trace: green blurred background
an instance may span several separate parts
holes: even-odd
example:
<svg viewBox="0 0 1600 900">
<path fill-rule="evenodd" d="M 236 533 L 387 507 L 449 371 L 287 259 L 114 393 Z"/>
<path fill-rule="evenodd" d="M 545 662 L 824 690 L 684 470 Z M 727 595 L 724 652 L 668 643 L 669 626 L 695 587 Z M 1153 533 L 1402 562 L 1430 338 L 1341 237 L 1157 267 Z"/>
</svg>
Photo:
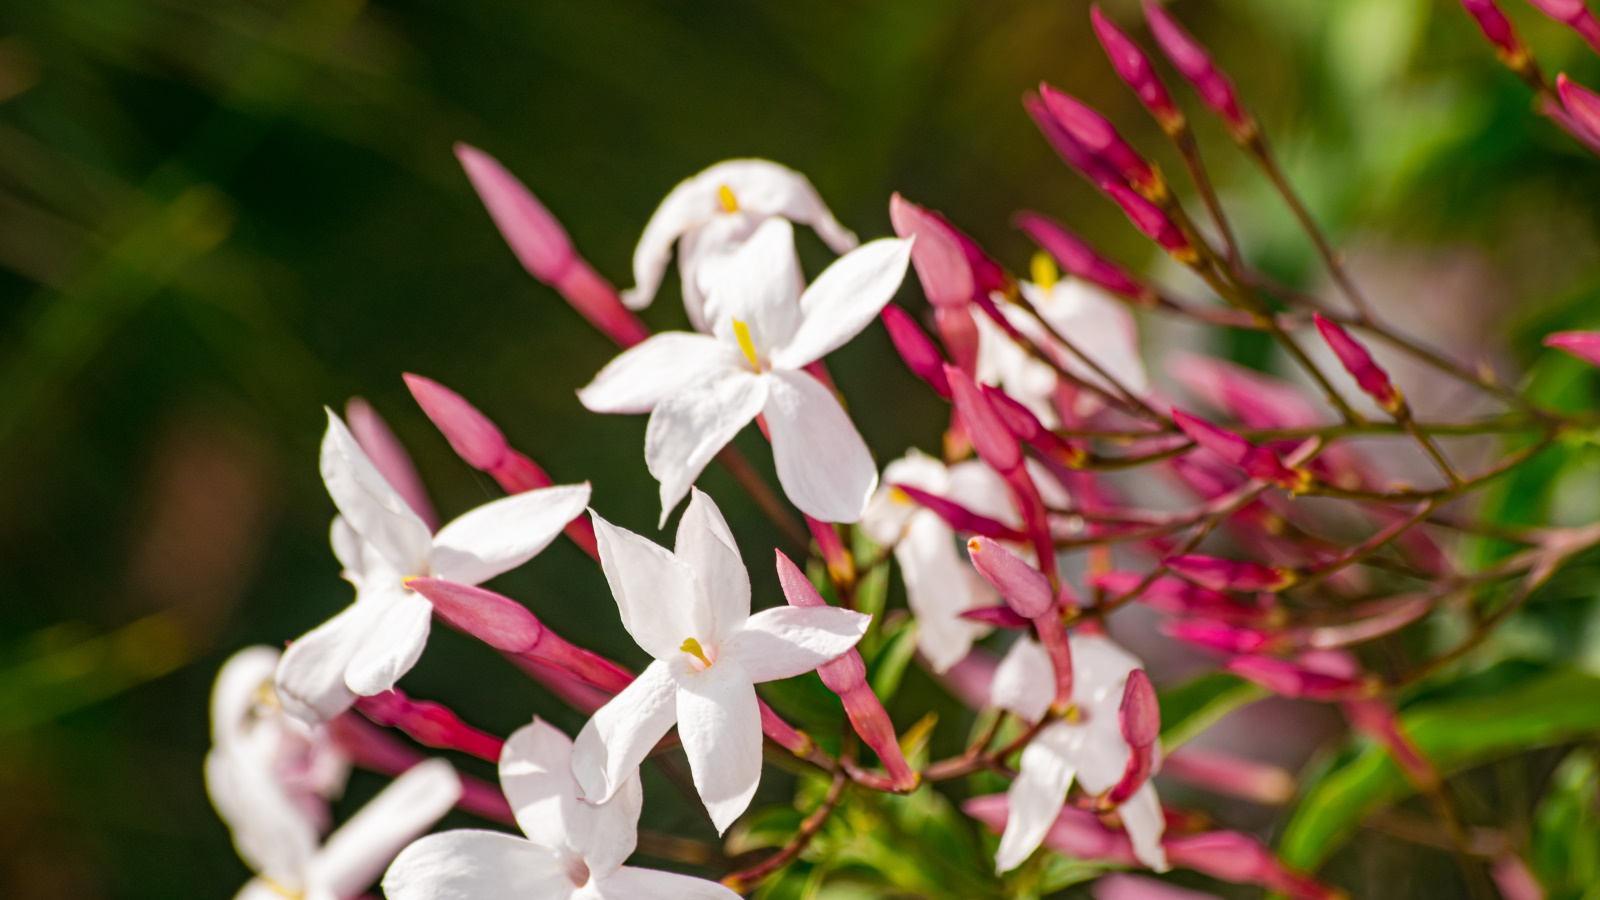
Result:
<svg viewBox="0 0 1600 900">
<path fill-rule="evenodd" d="M 560 481 L 595 480 L 595 505 L 618 523 L 653 534 L 656 491 L 641 462 L 644 418 L 588 416 L 573 396 L 614 349 L 515 264 L 453 160 L 451 143 L 463 139 L 496 155 L 546 201 L 598 269 L 625 287 L 633 244 L 655 204 L 675 182 L 724 157 L 765 155 L 808 173 L 841 220 L 865 237 L 887 234 L 891 191 L 943 210 L 1018 268 L 1029 250 L 1007 220 L 1020 207 L 1056 213 L 1134 267 L 1160 266 L 1122 218 L 1061 166 L 1019 109 L 1022 91 L 1044 78 L 1101 107 L 1144 147 L 1158 148 L 1155 131 L 1092 43 L 1085 0 L 694 2 L 687 0 L 9 0 L 0 10 L 0 890 L 10 899 L 226 897 L 247 877 L 202 790 L 207 693 L 217 665 L 242 645 L 289 641 L 349 601 L 324 537 L 332 512 L 314 463 L 323 407 L 366 396 L 410 446 L 446 518 L 497 494 L 454 457 L 405 393 L 400 372 L 424 373 L 466 394 Z M 1238 78 L 1322 219 L 1383 287 L 1398 320 L 1442 330 L 1441 344 L 1497 344 L 1512 368 L 1549 326 L 1582 324 L 1595 277 L 1597 165 L 1529 111 L 1527 90 L 1500 68 L 1454 0 L 1183 0 L 1173 6 Z M 859 425 L 881 461 L 937 442 L 940 409 L 898 365 L 876 326 L 831 361 Z M 538 710 L 570 729 L 579 723 L 499 660 L 456 635 L 442 632 L 405 686 L 503 734 Z M 567 635 L 636 663 L 595 566 L 564 542 L 498 584 Z M 1206 121 L 1201 132 L 1251 255 L 1278 276 L 1314 288 L 1319 275 L 1281 209 Z M 1575 40 L 1508 0 L 1544 62 L 1593 83 L 1600 69 Z M 724 502 L 749 559 L 760 562 L 780 538 L 715 470 L 702 483 Z M 645 316 L 658 329 L 684 325 L 674 285 Z M 654 826 L 704 835 L 698 814 L 653 809 Z M 1133 2 L 1106 1 L 1143 41 Z M 759 604 L 772 602 L 773 577 L 754 565 Z M 803 248 L 812 273 L 825 257 L 815 241 Z M 1219 348 L 1260 362 L 1259 346 Z"/>
</svg>

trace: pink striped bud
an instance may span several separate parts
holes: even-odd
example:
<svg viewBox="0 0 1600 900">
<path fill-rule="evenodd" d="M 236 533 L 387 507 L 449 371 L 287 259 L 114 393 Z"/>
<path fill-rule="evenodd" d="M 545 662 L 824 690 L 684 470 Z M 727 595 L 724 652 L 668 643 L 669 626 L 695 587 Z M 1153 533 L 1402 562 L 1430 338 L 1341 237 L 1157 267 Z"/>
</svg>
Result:
<svg viewBox="0 0 1600 900">
<path fill-rule="evenodd" d="M 889 775 L 893 789 L 900 791 L 914 790 L 920 781 L 920 776 L 911 769 L 902 752 L 888 714 L 866 680 L 866 670 L 859 652 L 853 649 L 817 669 L 825 686 L 840 697 L 852 725 L 864 743 L 876 753 Z M 777 573 L 788 604 L 797 607 L 827 606 L 825 600 L 801 570 L 781 551 L 775 551 Z"/>
<path fill-rule="evenodd" d="M 633 680 L 633 676 L 620 666 L 591 652 L 575 646 L 550 630 L 527 608 L 509 598 L 486 589 L 427 577 L 406 578 L 406 586 L 430 601 L 438 615 L 453 627 L 509 654 L 555 666 L 578 680 L 605 691 L 617 694 Z"/>
<path fill-rule="evenodd" d="M 501 739 L 466 725 L 457 714 L 438 703 L 412 700 L 397 688 L 376 695 L 358 697 L 355 706 L 362 714 L 380 726 L 397 728 L 424 746 L 460 751 L 487 761 L 498 763 L 504 743 Z"/>
<path fill-rule="evenodd" d="M 1227 662 L 1225 670 L 1267 688 L 1280 696 L 1324 701 L 1347 699 L 1359 696 L 1366 690 L 1366 684 L 1357 676 L 1348 676 L 1317 671 L 1283 659 L 1261 656 L 1241 656 Z"/>
<path fill-rule="evenodd" d="M 1039 92 L 1046 108 L 1065 131 L 1119 174 L 1121 178 L 1149 197 L 1164 188 L 1157 172 L 1120 134 L 1109 120 L 1087 105 L 1045 83 L 1040 83 Z"/>
<path fill-rule="evenodd" d="M 1200 446 L 1240 469 L 1253 479 L 1271 484 L 1292 492 L 1302 492 L 1310 486 L 1310 474 L 1303 470 L 1290 468 L 1272 451 L 1252 444 L 1239 435 L 1221 428 L 1176 408 L 1171 410 L 1174 421 L 1180 429 Z"/>
<path fill-rule="evenodd" d="M 967 430 L 975 451 L 981 459 L 1002 474 L 1014 471 L 1022 466 L 1022 452 L 1016 438 L 972 379 L 963 371 L 947 364 L 943 369 L 950 385 L 955 408 Z"/>
<path fill-rule="evenodd" d="M 1118 184 L 1105 185 L 1106 192 L 1121 208 L 1130 220 L 1141 232 L 1157 243 L 1175 259 L 1187 265 L 1198 261 L 1199 255 L 1182 232 L 1164 211 L 1131 188 Z"/>
<path fill-rule="evenodd" d="M 1141 102 L 1168 134 L 1177 134 L 1186 128 L 1185 118 L 1156 74 L 1149 58 L 1138 45 L 1107 18 L 1096 4 L 1091 6 L 1091 20 L 1098 39 L 1118 75 L 1135 93 Z"/>
<path fill-rule="evenodd" d="M 1034 94 L 1025 94 L 1023 101 L 1025 109 L 1047 141 L 1069 167 L 1079 172 L 1093 185 L 1103 190 L 1122 181 L 1122 177 L 1117 170 L 1083 144 L 1060 123 L 1041 98 Z"/>
<path fill-rule="evenodd" d="M 1551 334 L 1543 342 L 1545 346 L 1561 350 L 1583 361 L 1595 366 L 1600 366 L 1600 332 L 1571 331 Z"/>
<path fill-rule="evenodd" d="M 1017 215 L 1016 224 L 1037 244 L 1056 261 L 1067 274 L 1099 286 L 1112 293 L 1145 303 L 1152 297 L 1152 291 L 1123 269 L 1099 255 L 1094 248 L 1052 219 L 1037 213 L 1024 212 Z"/>
<path fill-rule="evenodd" d="M 1503 61 L 1515 68 L 1514 61 L 1527 59 L 1527 49 L 1518 37 L 1510 21 L 1493 0 L 1461 0 L 1463 7 L 1473 18 L 1488 41 L 1495 46 Z"/>
<path fill-rule="evenodd" d="M 989 400 L 997 413 L 1016 437 L 1067 468 L 1080 468 L 1088 457 L 1083 450 L 1069 443 L 1045 427 L 1028 408 L 1002 390 L 988 385 L 980 385 L 980 390 Z"/>
<path fill-rule="evenodd" d="M 582 316 L 624 348 L 641 342 L 650 335 L 648 329 L 625 307 L 615 289 L 601 278 L 576 252 L 560 223 L 515 176 L 489 155 L 469 145 L 457 143 L 454 151 L 494 222 L 525 269 L 537 279 L 557 289 Z"/>
<path fill-rule="evenodd" d="M 952 500 L 931 493 L 923 489 L 908 484 L 892 484 L 891 488 L 901 492 L 914 502 L 943 519 L 953 530 L 961 533 L 981 535 L 999 540 L 1018 542 L 1026 539 L 1019 531 L 994 519 L 976 513 Z"/>
<path fill-rule="evenodd" d="M 1237 140 L 1250 140 L 1256 135 L 1256 128 L 1252 118 L 1243 109 L 1231 80 L 1218 69 L 1205 49 L 1155 0 L 1145 0 L 1144 8 L 1153 36 L 1173 65 L 1194 88 L 1204 104 L 1225 121 Z"/>
<path fill-rule="evenodd" d="M 945 361 L 937 348 L 908 312 L 897 306 L 891 304 L 885 306 L 880 314 L 895 348 L 912 373 L 925 382 L 947 401 L 950 397 L 950 388 L 943 370 Z"/>
<path fill-rule="evenodd" d="M 1294 795 L 1295 783 L 1292 775 L 1280 767 L 1226 754 L 1196 748 L 1191 745 L 1187 745 L 1163 758 L 1161 775 L 1213 792 L 1244 799 L 1266 805 L 1280 805 L 1288 802 Z"/>
<path fill-rule="evenodd" d="M 346 404 L 346 422 L 358 444 L 382 476 L 401 496 L 409 507 L 433 530 L 437 530 L 440 522 L 410 455 L 380 415 L 361 397 L 352 397 Z"/>
<path fill-rule="evenodd" d="M 935 307 L 960 307 L 969 303 L 974 293 L 974 276 L 961 242 L 943 219 L 896 193 L 891 197 L 890 216 L 897 236 L 914 239 L 911 252 L 912 261 L 927 298 Z"/>
<path fill-rule="evenodd" d="M 992 539 L 980 536 L 971 538 L 968 543 L 969 556 L 975 568 L 1017 614 L 1030 620 L 1048 614 L 1054 605 L 1054 596 L 1048 578 L 1037 569 Z"/>
<path fill-rule="evenodd" d="M 1030 620 L 1017 613 L 1010 605 L 1000 605 L 970 609 L 961 613 L 961 618 L 1008 630 L 1026 630 L 1030 625 Z"/>
<path fill-rule="evenodd" d="M 1376 364 L 1369 351 L 1340 325 L 1325 318 L 1319 313 L 1314 313 L 1313 317 L 1318 331 L 1345 369 L 1355 380 L 1362 391 L 1374 399 L 1383 409 L 1392 414 L 1397 414 L 1405 405 L 1404 397 L 1393 385 L 1386 371 Z"/>
<path fill-rule="evenodd" d="M 1272 612 L 1260 606 L 1241 602 L 1226 592 L 1203 587 L 1178 577 L 1163 576 L 1157 578 L 1137 597 L 1137 601 L 1159 611 L 1182 615 L 1193 615 L 1242 622 L 1260 622 L 1272 616 Z M 1092 575 L 1089 580 L 1092 586 L 1105 590 L 1113 602 L 1143 582 L 1143 577 L 1137 573 L 1124 571 L 1110 571 Z"/>
<path fill-rule="evenodd" d="M 1588 8 L 1585 0 L 1529 0 L 1529 2 L 1549 17 L 1566 25 L 1580 35 L 1596 52 L 1600 52 L 1600 22 Z"/>
<path fill-rule="evenodd" d="M 1107 794 L 1107 801 L 1117 806 L 1127 801 L 1150 777 L 1154 762 L 1154 746 L 1160 734 L 1160 715 L 1157 695 L 1146 673 L 1141 669 L 1134 669 L 1129 675 L 1124 687 L 1124 696 L 1119 709 L 1119 725 L 1123 738 L 1129 745 L 1131 753 L 1122 778 Z"/>
<path fill-rule="evenodd" d="M 1203 587 L 1221 591 L 1256 592 L 1261 591 L 1278 592 L 1294 584 L 1296 577 L 1292 571 L 1251 561 L 1231 560 L 1195 554 L 1167 558 L 1164 563 L 1171 571 Z"/>
<path fill-rule="evenodd" d="M 1576 83 L 1562 73 L 1557 78 L 1558 93 L 1571 121 L 1590 139 L 1600 140 L 1600 95 Z"/>
</svg>

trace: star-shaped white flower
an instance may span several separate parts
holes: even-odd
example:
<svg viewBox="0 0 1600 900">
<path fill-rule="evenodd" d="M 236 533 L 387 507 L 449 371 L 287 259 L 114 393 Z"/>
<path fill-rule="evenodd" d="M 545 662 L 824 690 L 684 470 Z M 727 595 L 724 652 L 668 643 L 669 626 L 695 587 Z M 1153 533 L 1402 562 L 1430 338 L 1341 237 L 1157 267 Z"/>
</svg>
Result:
<svg viewBox="0 0 1600 900">
<path fill-rule="evenodd" d="M 630 774 L 612 799 L 596 806 L 579 799 L 571 769 L 572 741 L 551 725 L 537 719 L 508 738 L 499 763 L 502 788 L 526 837 L 481 830 L 458 830 L 423 837 L 404 850 L 385 874 L 383 888 L 389 900 L 718 900 L 734 900 L 738 895 L 717 883 L 683 875 L 621 865 L 635 849 L 642 794 L 637 772 Z"/>
<path fill-rule="evenodd" d="M 1072 635 L 1070 639 L 1074 670 L 1073 717 L 1049 722 L 1022 751 L 1018 776 L 1007 793 L 1009 814 L 996 856 L 997 871 L 1005 872 L 1021 864 L 1039 846 L 1060 813 L 1074 779 L 1089 793 L 1099 795 L 1119 784 L 1131 753 L 1120 729 L 1119 711 L 1129 673 L 1143 667 L 1139 660 L 1105 637 Z M 1054 697 L 1054 677 L 1047 651 L 1030 637 L 1017 640 L 996 671 L 991 690 L 993 703 L 1032 722 L 1044 717 Z M 1154 786 L 1148 781 L 1117 809 L 1139 860 L 1155 871 L 1166 871 L 1167 861 L 1161 842 L 1165 822 Z"/>
<path fill-rule="evenodd" d="M 747 808 L 760 779 L 762 734 L 755 684 L 804 674 L 850 650 L 865 632 L 870 616 L 832 607 L 776 607 L 751 615 L 749 578 L 726 522 L 710 498 L 696 489 L 679 526 L 674 552 L 593 516 L 603 569 L 619 607 L 623 625 L 638 644 L 655 659 L 634 682 L 594 714 L 577 737 L 572 769 L 587 800 L 603 803 L 619 792 L 647 754 L 676 722 L 696 787 L 719 833 Z"/>
<path fill-rule="evenodd" d="M 802 370 L 863 331 L 898 289 L 909 261 L 909 242 L 893 239 L 873 241 L 839 258 L 804 291 L 794 254 L 792 226 L 783 218 L 771 218 L 740 248 L 718 278 L 705 306 L 711 335 L 663 332 L 628 350 L 607 365 L 578 396 L 593 412 L 651 413 L 645 448 L 647 467 L 660 484 L 663 522 L 714 455 L 759 414 L 763 414 L 772 442 L 778 478 L 792 502 L 811 517 L 828 522 L 857 522 L 878 478 L 868 448 L 832 392 Z"/>
<path fill-rule="evenodd" d="M 711 286 L 734 254 L 768 219 L 776 217 L 811 226 L 829 247 L 841 255 L 857 247 L 857 237 L 838 223 L 805 176 L 779 164 L 759 159 L 743 159 L 721 162 L 678 184 L 661 203 L 648 223 L 637 246 L 633 262 L 635 286 L 623 292 L 625 305 L 639 310 L 652 303 L 676 242 L 685 306 L 693 326 L 700 331 L 712 331 L 703 306 Z"/>
<path fill-rule="evenodd" d="M 278 692 L 291 712 L 309 720 L 328 719 L 348 708 L 357 695 L 368 696 L 389 690 L 419 659 L 431 628 L 431 604 L 405 586 L 406 578 L 428 576 L 474 586 L 527 561 L 546 547 L 586 506 L 590 491 L 588 484 L 545 488 L 505 497 L 468 512 L 433 534 L 373 465 L 342 421 L 330 411 L 321 454 L 322 477 L 341 514 L 332 529 L 332 543 L 349 579 L 357 586 L 357 598 L 351 606 L 294 642 L 282 658 L 277 675 Z"/>
</svg>

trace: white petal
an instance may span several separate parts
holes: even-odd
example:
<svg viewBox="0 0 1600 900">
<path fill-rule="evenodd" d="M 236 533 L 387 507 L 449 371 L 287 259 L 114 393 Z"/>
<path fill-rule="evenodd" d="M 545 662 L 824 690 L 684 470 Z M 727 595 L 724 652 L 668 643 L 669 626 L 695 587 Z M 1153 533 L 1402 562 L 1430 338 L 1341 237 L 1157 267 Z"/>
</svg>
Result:
<svg viewBox="0 0 1600 900">
<path fill-rule="evenodd" d="M 218 812 L 230 828 L 235 846 L 240 856 L 252 870 L 292 888 L 304 887 L 309 875 L 310 862 L 317 846 L 317 833 L 311 822 L 304 817 L 274 776 L 270 761 L 216 747 L 207 755 L 204 768 L 207 790 Z"/>
<path fill-rule="evenodd" d="M 704 333 L 712 333 L 705 310 L 707 295 L 738 251 L 767 217 L 742 212 L 730 214 L 720 212 L 700 226 L 685 233 L 678 243 L 678 259 L 685 310 L 695 330 Z"/>
<path fill-rule="evenodd" d="M 697 179 L 713 188 L 725 184 L 733 193 L 741 211 L 764 216 L 780 216 L 793 222 L 810 225 L 830 248 L 841 254 L 856 247 L 856 237 L 836 221 L 808 179 L 800 173 L 777 163 L 761 159 L 740 159 L 722 162 L 704 171 Z"/>
<path fill-rule="evenodd" d="M 716 882 L 675 873 L 632 867 L 624 867 L 594 883 L 594 894 L 602 900 L 737 900 L 738 894 Z"/>
<path fill-rule="evenodd" d="M 738 660 L 751 680 L 757 683 L 793 677 L 809 672 L 847 652 L 858 643 L 870 623 L 871 616 L 853 611 L 830 607 L 794 607 L 784 606 L 761 611 L 750 617 L 742 629 L 722 646 L 723 658 L 731 657 Z"/>
<path fill-rule="evenodd" d="M 555 853 L 509 834 L 476 830 L 457 830 L 427 836 L 406 847 L 383 876 L 383 893 L 391 900 L 566 900 L 574 889 Z"/>
<path fill-rule="evenodd" d="M 1136 856 L 1143 864 L 1157 872 L 1166 872 L 1169 867 L 1162 841 L 1165 825 L 1164 815 L 1153 782 L 1147 782 L 1117 809 L 1129 836 Z"/>
<path fill-rule="evenodd" d="M 748 574 L 728 525 L 714 502 L 709 496 L 697 489 L 692 489 L 690 503 L 679 523 L 674 555 L 693 570 L 702 605 L 709 611 L 711 623 L 710 637 L 719 642 L 738 631 L 749 617 L 751 592 Z"/>
<path fill-rule="evenodd" d="M 1067 278 L 1060 281 L 1048 293 L 1029 283 L 1023 283 L 1022 293 L 1041 319 L 1135 394 L 1142 395 L 1149 389 L 1148 377 L 1139 354 L 1137 326 L 1133 314 L 1127 307 L 1098 288 L 1078 279 Z M 1092 383 L 1106 387 L 1104 379 L 1083 363 L 1073 360 L 1068 367 Z"/>
<path fill-rule="evenodd" d="M 843 256 L 822 272 L 800 297 L 801 322 L 792 339 L 771 353 L 774 367 L 796 369 L 825 356 L 857 335 L 872 321 L 895 294 L 903 280 L 910 257 L 911 240 L 886 238 L 871 242 Z"/>
<path fill-rule="evenodd" d="M 684 658 L 681 646 L 686 639 L 693 638 L 705 644 L 712 636 L 710 610 L 700 601 L 692 569 L 664 548 L 630 531 L 615 526 L 596 513 L 592 513 L 601 565 L 618 607 L 623 626 L 640 646 L 658 660 Z"/>
<path fill-rule="evenodd" d="M 370 886 L 403 848 L 429 829 L 454 806 L 461 794 L 461 782 L 449 763 L 441 759 L 430 759 L 417 764 L 398 777 L 329 837 L 313 862 L 313 881 L 328 888 L 334 897 L 352 897 Z"/>
<path fill-rule="evenodd" d="M 950 467 L 948 474 L 948 483 L 943 495 L 972 511 L 1014 527 L 1020 527 L 1021 522 L 1002 479 L 992 468 L 980 461 L 970 460 Z"/>
<path fill-rule="evenodd" d="M 378 472 L 342 421 L 328 409 L 328 424 L 322 444 L 320 466 L 325 485 L 342 515 L 361 537 L 402 573 L 416 574 L 416 568 L 426 562 L 432 536 L 427 526 Z"/>
<path fill-rule="evenodd" d="M 622 353 L 605 366 L 588 385 L 578 392 L 579 401 L 590 411 L 603 413 L 647 413 L 668 398 L 723 370 L 740 368 L 744 363 L 739 350 L 709 336 L 682 332 L 666 332 L 655 335 Z"/>
<path fill-rule="evenodd" d="M 719 835 L 748 807 L 759 783 L 762 761 L 762 734 L 758 703 L 752 680 L 736 659 L 722 659 L 703 671 L 682 673 L 678 676 L 677 713 L 680 737 L 687 755 L 695 785 Z"/>
<path fill-rule="evenodd" d="M 948 474 L 943 463 L 913 448 L 905 456 L 890 463 L 884 468 L 880 484 L 869 503 L 861 521 L 862 527 L 875 542 L 888 547 L 898 542 L 911 517 L 922 508 L 909 498 L 895 491 L 892 485 L 906 485 L 942 495 L 947 488 Z"/>
<path fill-rule="evenodd" d="M 1074 776 L 1074 768 L 1069 753 L 1071 738 L 1058 723 L 1043 729 L 1024 750 L 1019 763 L 1019 773 L 1007 793 L 1009 813 L 996 855 L 996 872 L 1003 873 L 1021 864 L 1041 843 L 1060 814 Z"/>
<path fill-rule="evenodd" d="M 677 685 L 667 664 L 657 661 L 648 666 L 629 686 L 598 710 L 583 727 L 574 744 L 571 769 L 587 801 L 603 804 L 619 793 L 631 778 L 636 778 L 638 766 L 677 720 Z"/>
<path fill-rule="evenodd" d="M 775 371 L 765 378 L 771 389 L 763 412 L 771 435 L 777 475 L 789 499 L 805 513 L 820 521 L 849 523 L 858 522 L 877 484 L 877 473 L 869 449 L 836 398 L 825 387 L 804 372 Z"/>
<path fill-rule="evenodd" d="M 988 626 L 961 617 L 962 612 L 999 603 L 997 595 L 966 561 L 949 526 L 935 514 L 920 510 L 910 520 L 894 552 L 905 583 L 908 603 L 917 620 L 919 649 L 935 672 L 943 673 L 967 656 L 973 642 L 989 632 Z"/>
<path fill-rule="evenodd" d="M 330 527 L 330 542 L 335 555 L 342 567 L 341 576 L 353 584 L 360 586 L 364 571 L 365 542 L 342 515 L 335 517 Z"/>
<path fill-rule="evenodd" d="M 800 297 L 803 280 L 794 246 L 792 226 L 783 218 L 771 218 L 764 222 L 746 242 L 717 270 L 714 280 L 707 281 L 709 288 L 705 301 L 704 318 L 712 333 L 731 346 L 737 341 L 734 320 L 744 323 L 759 359 L 768 359 L 774 348 L 786 344 L 794 334 L 801 321 Z"/>
<path fill-rule="evenodd" d="M 543 720 L 537 720 L 509 736 L 499 763 L 500 782 L 520 826 L 534 843 L 557 850 L 569 850 L 585 860 L 593 875 L 598 878 L 620 866 L 634 850 L 643 792 L 636 773 L 628 778 L 620 791 L 607 803 L 596 805 L 580 801 L 571 766 L 572 740 Z"/>
<path fill-rule="evenodd" d="M 384 604 L 369 625 L 369 630 L 361 639 L 345 673 L 345 684 L 355 693 L 362 696 L 370 696 L 393 688 L 398 679 L 413 667 L 424 650 L 431 627 L 432 606 L 426 599 L 408 590 L 401 589 L 384 594 L 371 602 Z"/>
<path fill-rule="evenodd" d="M 647 467 L 660 484 L 662 507 L 661 526 L 710 460 L 760 413 L 767 400 L 768 379 L 749 372 L 728 369 L 665 400 L 654 409 L 647 427 L 645 453 Z"/>
<path fill-rule="evenodd" d="M 305 721 L 314 723 L 331 719 L 350 707 L 356 697 L 345 684 L 345 672 L 381 608 L 382 598 L 363 598 L 359 596 L 357 601 L 326 622 L 294 641 L 284 653 L 277 668 L 275 683 L 278 695 L 289 713 Z"/>
<path fill-rule="evenodd" d="M 1140 660 L 1106 637 L 1074 635 L 1070 638 L 1074 673 L 1073 699 L 1075 704 L 1093 710 L 1108 708 L 1114 712 L 1120 705 L 1125 683 L 1132 670 L 1143 666 Z"/>
<path fill-rule="evenodd" d="M 525 562 L 543 550 L 561 531 L 564 526 L 583 512 L 589 501 L 590 485 L 586 484 L 548 487 L 504 497 L 479 507 L 450 522 L 433 539 L 432 574 L 436 577 L 468 585 L 476 585 Z"/>
<path fill-rule="evenodd" d="M 210 705 L 213 744 L 226 745 L 243 733 L 252 717 L 263 684 L 270 684 L 274 677 L 281 654 L 270 646 L 253 646 L 241 650 L 229 657 L 219 671 L 212 690 Z"/>
<path fill-rule="evenodd" d="M 1031 638 L 1023 637 L 1015 641 L 996 669 L 991 687 L 991 702 L 996 706 L 1016 713 L 1031 722 L 1037 721 L 1044 716 L 1054 698 L 1055 686 L 1053 667 L 1048 655 L 1042 646 Z"/>
</svg>

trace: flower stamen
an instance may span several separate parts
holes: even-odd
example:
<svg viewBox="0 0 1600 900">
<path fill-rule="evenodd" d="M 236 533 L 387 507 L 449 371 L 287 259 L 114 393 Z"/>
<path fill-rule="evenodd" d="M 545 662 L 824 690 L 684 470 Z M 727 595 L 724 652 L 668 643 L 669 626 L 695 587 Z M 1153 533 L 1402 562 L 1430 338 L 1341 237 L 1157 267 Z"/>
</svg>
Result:
<svg viewBox="0 0 1600 900">
<path fill-rule="evenodd" d="M 1059 270 L 1054 260 L 1045 251 L 1038 251 L 1031 257 L 1030 268 L 1031 280 L 1043 290 L 1049 291 L 1059 282 L 1060 276 Z"/>
<path fill-rule="evenodd" d="M 679 649 L 684 652 L 688 653 L 697 659 L 708 668 L 712 666 L 712 662 L 706 655 L 701 645 L 696 639 L 691 637 L 686 639 L 682 644 Z"/>
<path fill-rule="evenodd" d="M 735 213 L 739 211 L 739 205 L 736 197 L 731 188 L 724 184 L 720 186 L 717 191 L 717 196 L 721 206 L 726 213 Z"/>
<path fill-rule="evenodd" d="M 738 344 L 743 353 L 755 370 L 759 371 L 761 367 L 757 355 L 747 324 L 738 319 L 732 319 L 732 326 Z"/>
</svg>

